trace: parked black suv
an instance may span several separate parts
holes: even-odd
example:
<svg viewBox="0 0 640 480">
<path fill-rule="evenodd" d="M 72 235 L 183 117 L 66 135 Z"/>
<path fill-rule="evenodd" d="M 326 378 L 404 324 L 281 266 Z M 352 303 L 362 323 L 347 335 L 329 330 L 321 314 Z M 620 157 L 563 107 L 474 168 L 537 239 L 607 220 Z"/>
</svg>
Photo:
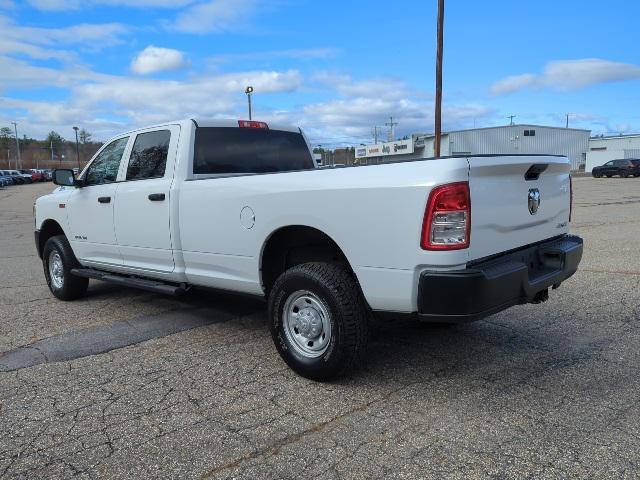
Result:
<svg viewBox="0 0 640 480">
<path fill-rule="evenodd" d="M 619 159 L 610 161 L 601 166 L 592 168 L 592 175 L 596 178 L 600 178 L 604 176 L 609 177 L 616 175 L 618 175 L 623 178 L 632 176 L 636 177 L 640 177 L 640 159 Z"/>
</svg>

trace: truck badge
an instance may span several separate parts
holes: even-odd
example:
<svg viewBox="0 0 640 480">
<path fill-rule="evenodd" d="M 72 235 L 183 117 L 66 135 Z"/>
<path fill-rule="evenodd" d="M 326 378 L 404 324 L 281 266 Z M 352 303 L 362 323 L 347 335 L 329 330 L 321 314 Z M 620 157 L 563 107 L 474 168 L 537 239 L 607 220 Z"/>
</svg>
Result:
<svg viewBox="0 0 640 480">
<path fill-rule="evenodd" d="M 528 208 L 531 215 L 535 215 L 538 211 L 541 200 L 540 197 L 540 193 L 537 188 L 529 189 L 528 198 Z"/>
</svg>

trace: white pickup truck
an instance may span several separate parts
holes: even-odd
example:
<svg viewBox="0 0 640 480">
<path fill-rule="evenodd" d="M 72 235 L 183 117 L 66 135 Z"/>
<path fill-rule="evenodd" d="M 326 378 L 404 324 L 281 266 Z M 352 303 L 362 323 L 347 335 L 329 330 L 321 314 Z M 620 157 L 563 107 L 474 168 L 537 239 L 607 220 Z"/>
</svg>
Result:
<svg viewBox="0 0 640 480">
<path fill-rule="evenodd" d="M 576 271 L 582 255 L 582 239 L 570 235 L 571 182 L 567 158 L 556 156 L 464 156 L 345 168 L 317 168 L 302 130 L 251 121 L 205 121 L 189 119 L 128 132 L 106 142 L 76 179 L 71 170 L 55 170 L 54 182 L 61 187 L 37 200 L 35 241 L 52 294 L 63 301 L 83 297 L 91 278 L 168 294 L 180 294 L 192 287 L 207 287 L 267 297 L 271 333 L 280 356 L 300 375 L 325 380 L 346 372 L 362 357 L 368 338 L 368 322 L 372 315 L 395 317 L 406 315 L 426 321 L 457 322 L 476 320 L 517 304 L 545 301 L 550 287 L 556 288 Z"/>
</svg>

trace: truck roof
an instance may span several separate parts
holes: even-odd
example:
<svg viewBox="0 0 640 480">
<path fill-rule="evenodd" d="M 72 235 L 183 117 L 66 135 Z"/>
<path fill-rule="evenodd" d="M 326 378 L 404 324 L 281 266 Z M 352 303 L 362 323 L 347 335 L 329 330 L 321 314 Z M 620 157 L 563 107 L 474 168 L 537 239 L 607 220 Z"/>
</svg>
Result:
<svg viewBox="0 0 640 480">
<path fill-rule="evenodd" d="M 196 118 L 186 118 L 180 120 L 170 121 L 152 125 L 144 126 L 120 133 L 118 136 L 137 132 L 143 130 L 171 125 L 182 124 L 192 122 L 199 127 L 216 127 L 239 128 L 239 121 L 248 121 L 244 118 L 234 119 L 218 119 Z M 261 120 L 252 120 L 256 122 L 266 123 L 270 130 L 286 131 L 296 133 L 302 133 L 301 129 L 296 126 L 277 123 L 265 122 Z"/>
</svg>

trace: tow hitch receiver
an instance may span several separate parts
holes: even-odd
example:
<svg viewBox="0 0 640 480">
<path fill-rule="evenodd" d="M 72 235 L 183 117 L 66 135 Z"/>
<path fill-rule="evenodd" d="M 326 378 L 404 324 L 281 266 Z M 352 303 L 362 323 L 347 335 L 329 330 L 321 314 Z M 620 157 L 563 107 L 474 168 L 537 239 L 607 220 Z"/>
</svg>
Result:
<svg viewBox="0 0 640 480">
<path fill-rule="evenodd" d="M 532 300 L 529 302 L 533 304 L 538 304 L 543 303 L 547 301 L 549 297 L 549 294 L 548 289 L 544 289 L 536 294 Z"/>
</svg>

